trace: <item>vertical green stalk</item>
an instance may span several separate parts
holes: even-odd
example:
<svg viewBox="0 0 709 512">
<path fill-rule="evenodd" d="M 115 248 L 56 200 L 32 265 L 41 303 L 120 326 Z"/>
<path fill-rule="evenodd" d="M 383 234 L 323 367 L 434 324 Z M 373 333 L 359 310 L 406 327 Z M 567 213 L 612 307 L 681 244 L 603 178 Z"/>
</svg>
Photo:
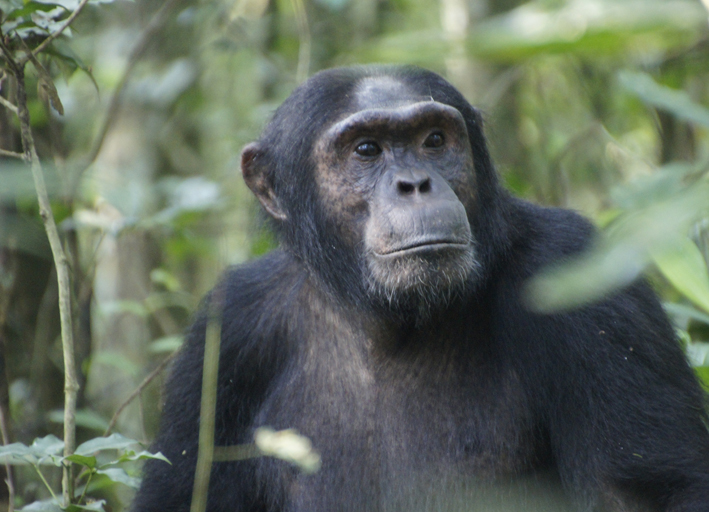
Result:
<svg viewBox="0 0 709 512">
<path fill-rule="evenodd" d="M 206 509 L 211 469 L 214 457 L 214 440 L 215 418 L 221 334 L 223 298 L 223 290 L 217 288 L 210 299 L 207 324 L 206 328 L 201 399 L 198 453 L 190 512 L 204 512 Z"/>
</svg>

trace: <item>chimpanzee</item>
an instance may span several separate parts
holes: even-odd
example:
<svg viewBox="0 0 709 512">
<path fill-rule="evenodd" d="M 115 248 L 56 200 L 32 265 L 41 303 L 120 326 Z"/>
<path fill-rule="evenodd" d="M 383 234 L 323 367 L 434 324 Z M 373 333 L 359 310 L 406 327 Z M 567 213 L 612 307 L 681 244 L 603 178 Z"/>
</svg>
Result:
<svg viewBox="0 0 709 512">
<path fill-rule="evenodd" d="M 642 280 L 597 302 L 563 312 L 538 313 L 525 302 L 525 283 L 539 270 L 569 258 L 588 247 L 595 233 L 591 225 L 571 211 L 537 206 L 510 196 L 500 185 L 485 143 L 481 116 L 454 87 L 434 73 L 414 67 L 358 67 L 322 71 L 297 88 L 275 113 L 260 139 L 242 150 L 242 176 L 272 220 L 282 249 L 228 272 L 217 288 L 224 297 L 215 437 L 217 446 L 251 442 L 256 427 L 293 428 L 310 439 L 323 458 L 320 471 L 306 476 L 287 462 L 267 457 L 214 463 L 207 510 L 263 512 L 489 510 L 709 511 L 709 437 L 704 394 L 684 357 L 670 323 L 649 287 Z M 161 428 L 154 446 L 173 463 L 148 462 L 134 511 L 188 511 L 195 470 L 206 315 L 197 318 L 169 379 Z"/>
</svg>

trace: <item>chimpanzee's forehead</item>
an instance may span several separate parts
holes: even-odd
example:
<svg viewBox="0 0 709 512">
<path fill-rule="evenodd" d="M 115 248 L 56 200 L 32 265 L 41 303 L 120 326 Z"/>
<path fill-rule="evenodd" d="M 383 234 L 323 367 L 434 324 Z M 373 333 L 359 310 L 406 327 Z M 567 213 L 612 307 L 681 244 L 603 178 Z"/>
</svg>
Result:
<svg viewBox="0 0 709 512">
<path fill-rule="evenodd" d="M 387 76 L 370 76 L 362 79 L 357 85 L 354 91 L 355 95 L 355 99 L 353 107 L 358 110 L 372 108 L 393 108 L 412 103 L 424 101 L 433 98 L 424 97 L 420 94 L 412 89 L 409 85 L 397 77 Z"/>
</svg>

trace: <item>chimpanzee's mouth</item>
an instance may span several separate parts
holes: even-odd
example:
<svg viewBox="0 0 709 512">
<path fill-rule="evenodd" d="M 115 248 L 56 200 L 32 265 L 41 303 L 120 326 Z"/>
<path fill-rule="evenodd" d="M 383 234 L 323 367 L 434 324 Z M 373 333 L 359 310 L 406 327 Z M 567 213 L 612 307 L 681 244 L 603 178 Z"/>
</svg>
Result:
<svg viewBox="0 0 709 512">
<path fill-rule="evenodd" d="M 423 240 L 416 240 L 396 246 L 384 252 L 375 252 L 376 256 L 381 257 L 392 257 L 427 252 L 451 250 L 467 250 L 470 244 L 468 241 L 447 239 L 427 239 Z"/>
</svg>

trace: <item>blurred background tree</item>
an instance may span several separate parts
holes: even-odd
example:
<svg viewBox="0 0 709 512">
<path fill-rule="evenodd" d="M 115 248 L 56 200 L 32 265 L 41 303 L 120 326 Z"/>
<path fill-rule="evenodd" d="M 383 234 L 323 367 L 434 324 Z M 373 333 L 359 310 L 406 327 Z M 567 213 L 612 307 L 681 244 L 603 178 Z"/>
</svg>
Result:
<svg viewBox="0 0 709 512">
<path fill-rule="evenodd" d="M 595 253 L 530 283 L 530 303 L 541 309 L 570 307 L 630 281 L 645 269 L 663 297 L 701 377 L 709 376 L 709 176 L 709 13 L 699 0 L 344 0 L 165 0 L 91 1 L 67 33 L 53 42 L 42 63 L 55 82 L 64 115 L 50 106 L 38 75 L 28 67 L 29 106 L 36 145 L 45 169 L 53 208 L 71 264 L 77 364 L 80 370 L 78 441 L 101 434 L 138 386 L 178 348 L 192 311 L 226 266 L 263 254 L 275 245 L 238 173 L 240 149 L 257 136 L 274 109 L 306 76 L 326 67 L 376 62 L 420 64 L 445 76 L 485 113 L 493 155 L 508 189 L 534 202 L 578 209 L 607 230 Z M 38 436 L 62 432 L 63 382 L 56 277 L 28 167 L 10 154 L 0 153 L 0 404 L 11 441 L 29 443 Z M 149 443 L 156 431 L 163 374 L 159 372 L 116 417 L 116 430 Z M 0 0 L 2 38 L 31 29 L 39 42 L 56 22 L 51 11 L 20 0 Z M 0 104 L 0 150 L 21 153 L 19 126 L 11 109 Z M 105 493 L 114 512 L 130 503 L 131 489 L 95 479 L 93 485 Z M 45 496 L 34 480 L 19 472 L 16 480 L 17 505 Z M 0 97 L 13 100 L 15 84 L 0 57 Z M 77 0 L 57 0 L 51 4 L 75 9 Z"/>
</svg>

